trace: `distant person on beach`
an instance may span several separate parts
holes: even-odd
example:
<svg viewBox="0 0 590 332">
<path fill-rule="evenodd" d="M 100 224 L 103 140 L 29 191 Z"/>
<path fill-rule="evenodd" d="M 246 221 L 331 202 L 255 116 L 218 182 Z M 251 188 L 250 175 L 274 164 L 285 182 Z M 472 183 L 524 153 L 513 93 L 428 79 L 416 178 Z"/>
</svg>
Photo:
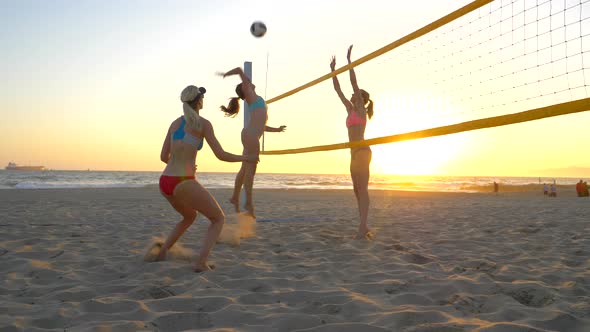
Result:
<svg viewBox="0 0 590 332">
<path fill-rule="evenodd" d="M 545 182 L 543 185 L 543 192 L 545 196 L 547 196 L 549 191 L 549 188 L 547 184 Z"/>
<path fill-rule="evenodd" d="M 350 170 L 354 191 L 356 198 L 359 211 L 360 221 L 356 237 L 358 239 L 371 239 L 374 235 L 368 226 L 368 214 L 370 201 L 369 199 L 368 186 L 370 175 L 370 165 L 372 157 L 372 152 L 369 146 L 355 147 L 350 150 L 351 155 Z M 364 136 L 367 120 L 373 116 L 373 103 L 368 92 L 359 88 L 354 70 L 350 67 L 349 72 L 353 93 L 350 100 L 347 99 L 341 89 L 337 76 L 332 77 L 333 85 L 336 92 L 346 109 L 347 114 L 346 123 L 349 138 L 349 142 L 360 141 L 365 140 Z M 335 72 L 336 62 L 335 56 L 333 56 L 330 63 L 331 72 Z M 351 53 L 353 45 L 348 48 L 347 57 L 348 63 L 351 64 Z"/>
<path fill-rule="evenodd" d="M 155 260 L 164 260 L 168 251 L 195 220 L 198 212 L 209 218 L 210 224 L 200 250 L 199 256 L 193 266 L 195 272 L 207 271 L 211 269 L 207 262 L 208 257 L 220 234 L 225 220 L 225 216 L 217 201 L 195 178 L 195 164 L 198 151 L 202 148 L 204 138 L 217 158 L 223 161 L 232 162 L 241 162 L 245 161 L 255 163 L 258 157 L 255 153 L 247 156 L 235 155 L 224 151 L 216 137 L 211 122 L 200 116 L 199 112 L 203 107 L 205 88 L 189 85 L 182 91 L 180 99 L 183 104 L 184 115 L 173 121 L 170 125 L 163 144 L 160 159 L 167 164 L 159 180 L 159 187 L 162 195 L 167 199 L 174 209 L 182 215 L 182 219 L 176 226 L 163 244 L 155 244 L 161 248 Z"/>
<path fill-rule="evenodd" d="M 499 190 L 499 185 L 495 180 L 493 184 L 494 188 L 494 193 L 497 194 L 498 194 Z"/>
<path fill-rule="evenodd" d="M 550 188 L 550 192 L 549 196 L 552 197 L 556 197 L 557 195 L 557 191 L 555 182 L 551 184 Z"/>
<path fill-rule="evenodd" d="M 586 181 L 580 180 L 576 185 L 576 189 L 578 197 L 588 197 L 589 195 L 589 189 Z"/>
<path fill-rule="evenodd" d="M 589 191 L 588 186 L 586 181 L 580 180 L 576 185 L 576 189 L 578 197 L 588 197 L 589 195 Z"/>
<path fill-rule="evenodd" d="M 233 75 L 239 75 L 242 82 L 236 86 L 235 91 L 238 97 L 234 97 L 230 99 L 228 106 L 221 106 L 221 110 L 228 116 L 233 117 L 237 115 L 240 109 L 240 99 L 245 100 L 249 107 L 249 122 L 243 129 L 241 133 L 241 139 L 243 146 L 243 153 L 248 155 L 251 154 L 259 155 L 260 151 L 260 138 L 264 131 L 271 132 L 282 132 L 286 129 L 285 125 L 275 128 L 266 125 L 268 119 L 266 102 L 263 98 L 257 95 L 255 89 L 256 87 L 245 74 L 242 68 L 238 67 L 227 72 L 218 74 L 224 78 Z M 236 212 L 240 212 L 239 202 L 240 192 L 243 185 L 246 193 L 245 208 L 251 216 L 255 218 L 252 190 L 253 190 L 253 182 L 257 167 L 257 162 L 243 162 L 235 180 L 234 189 L 230 202 L 234 205 Z"/>
</svg>

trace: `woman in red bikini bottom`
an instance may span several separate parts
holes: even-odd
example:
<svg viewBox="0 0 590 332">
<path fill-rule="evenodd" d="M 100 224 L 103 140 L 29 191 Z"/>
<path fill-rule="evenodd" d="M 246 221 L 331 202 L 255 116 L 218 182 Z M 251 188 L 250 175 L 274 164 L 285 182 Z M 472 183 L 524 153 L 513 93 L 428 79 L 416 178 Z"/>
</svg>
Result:
<svg viewBox="0 0 590 332">
<path fill-rule="evenodd" d="M 164 260 L 168 251 L 195 220 L 198 212 L 209 218 L 210 224 L 200 250 L 199 256 L 193 266 L 194 272 L 202 272 L 212 269 L 207 262 L 208 257 L 220 234 L 225 220 L 225 216 L 217 201 L 194 177 L 197 152 L 202 148 L 204 138 L 217 158 L 223 161 L 232 162 L 257 162 L 257 155 L 245 156 L 235 155 L 224 151 L 215 136 L 212 124 L 204 118 L 200 117 L 199 112 L 203 107 L 205 89 L 190 85 L 183 90 L 180 98 L 183 103 L 184 115 L 175 120 L 170 126 L 162 147 L 161 160 L 167 164 L 161 176 L 159 185 L 161 193 L 182 216 L 182 220 L 178 223 L 161 247 L 156 260 Z"/>
<path fill-rule="evenodd" d="M 366 147 L 351 148 L 351 156 L 350 169 L 354 192 L 356 197 L 359 211 L 360 221 L 357 233 L 355 238 L 360 239 L 372 239 L 374 235 L 368 226 L 369 195 L 368 190 L 368 186 L 370 174 L 370 166 L 372 155 L 371 147 L 365 146 Z M 338 80 L 336 76 L 332 76 L 334 88 L 345 107 L 348 114 L 346 122 L 350 142 L 364 140 L 364 135 L 368 116 L 369 120 L 373 114 L 373 103 L 369 95 L 365 90 L 359 89 L 354 69 L 350 67 L 349 71 L 351 84 L 353 89 L 353 94 L 350 100 L 346 99 L 342 91 Z M 336 60 L 333 56 L 330 65 L 332 72 L 335 72 Z M 351 45 L 348 50 L 347 57 L 349 65 L 351 62 L 351 51 L 353 46 Z"/>
</svg>

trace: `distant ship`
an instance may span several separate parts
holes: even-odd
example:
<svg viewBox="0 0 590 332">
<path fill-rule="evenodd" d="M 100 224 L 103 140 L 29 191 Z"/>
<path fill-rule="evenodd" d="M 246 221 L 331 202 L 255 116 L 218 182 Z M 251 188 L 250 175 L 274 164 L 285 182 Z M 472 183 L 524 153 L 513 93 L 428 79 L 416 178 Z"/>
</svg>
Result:
<svg viewBox="0 0 590 332">
<path fill-rule="evenodd" d="M 45 170 L 45 167 L 43 166 L 22 166 L 15 164 L 17 163 L 9 162 L 8 166 L 5 167 L 6 170 Z"/>
</svg>

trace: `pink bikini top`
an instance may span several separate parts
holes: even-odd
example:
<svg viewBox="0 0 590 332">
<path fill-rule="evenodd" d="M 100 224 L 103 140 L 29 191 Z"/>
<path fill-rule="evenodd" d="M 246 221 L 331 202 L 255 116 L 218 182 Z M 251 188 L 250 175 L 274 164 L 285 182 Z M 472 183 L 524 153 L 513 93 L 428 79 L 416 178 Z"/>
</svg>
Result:
<svg viewBox="0 0 590 332">
<path fill-rule="evenodd" d="M 367 122 L 366 117 L 361 117 L 356 111 L 352 110 L 353 111 L 350 111 L 346 119 L 346 124 L 347 128 L 348 128 L 355 125 L 366 125 Z"/>
</svg>

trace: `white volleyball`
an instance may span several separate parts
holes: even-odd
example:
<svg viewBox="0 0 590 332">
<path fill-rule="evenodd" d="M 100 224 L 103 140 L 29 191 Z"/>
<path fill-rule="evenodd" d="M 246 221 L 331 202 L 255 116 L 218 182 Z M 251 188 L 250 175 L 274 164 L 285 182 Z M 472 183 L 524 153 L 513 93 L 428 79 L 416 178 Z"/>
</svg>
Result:
<svg viewBox="0 0 590 332">
<path fill-rule="evenodd" d="M 263 22 L 257 21 L 251 24 L 250 31 L 252 34 L 254 36 L 258 38 L 264 36 L 267 30 L 266 26 Z"/>
</svg>

